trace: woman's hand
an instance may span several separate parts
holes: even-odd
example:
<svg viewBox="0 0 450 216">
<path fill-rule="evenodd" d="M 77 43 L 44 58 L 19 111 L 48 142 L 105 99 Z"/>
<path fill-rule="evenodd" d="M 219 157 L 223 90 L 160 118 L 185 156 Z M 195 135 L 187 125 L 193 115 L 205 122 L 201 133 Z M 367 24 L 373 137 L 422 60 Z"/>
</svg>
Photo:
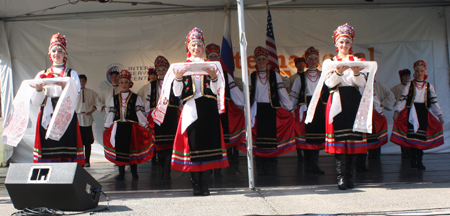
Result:
<svg viewBox="0 0 450 216">
<path fill-rule="evenodd" d="M 360 72 L 360 71 L 364 69 L 363 67 L 351 67 L 352 71 L 353 71 L 354 75 L 358 75 Z"/>
<path fill-rule="evenodd" d="M 53 84 L 60 86 L 61 86 L 61 87 L 63 90 L 66 84 L 66 82 L 57 82 Z"/>
<path fill-rule="evenodd" d="M 395 122 L 398 117 L 399 116 L 399 112 L 397 111 L 394 112 L 393 120 L 394 120 Z"/>
<path fill-rule="evenodd" d="M 183 78 L 183 75 L 188 71 L 185 69 L 181 69 L 183 70 L 173 70 L 174 76 L 175 74 L 176 79 L 180 79 L 179 80 Z"/>
<path fill-rule="evenodd" d="M 47 84 L 36 84 L 35 86 L 31 85 L 29 86 L 36 89 L 36 91 L 42 91 L 44 86 Z"/>
<path fill-rule="evenodd" d="M 208 68 L 204 69 L 201 69 L 204 71 L 208 73 L 212 80 L 214 80 L 218 77 L 217 76 L 218 69 L 213 69 Z"/>
<path fill-rule="evenodd" d="M 444 123 L 444 121 L 442 116 L 443 115 L 439 116 L 439 120 L 442 126 Z"/>
<path fill-rule="evenodd" d="M 337 67 L 337 71 L 339 74 L 343 74 L 344 71 L 350 68 L 351 67 L 345 66 L 341 66 L 343 67 Z"/>
</svg>

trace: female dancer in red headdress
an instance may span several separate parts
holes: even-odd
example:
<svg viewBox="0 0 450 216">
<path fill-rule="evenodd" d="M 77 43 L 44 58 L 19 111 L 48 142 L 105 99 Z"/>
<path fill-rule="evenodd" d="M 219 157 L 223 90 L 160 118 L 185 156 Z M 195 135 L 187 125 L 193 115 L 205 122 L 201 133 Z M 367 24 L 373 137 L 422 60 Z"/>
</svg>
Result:
<svg viewBox="0 0 450 216">
<path fill-rule="evenodd" d="M 163 89 L 157 105 L 156 109 L 152 114 L 153 119 L 162 124 L 167 116 L 168 103 L 172 89 L 175 96 L 181 96 L 184 105 L 182 110 L 174 143 L 172 157 L 171 169 L 191 173 L 191 179 L 193 187 L 193 195 L 209 195 L 210 193 L 208 185 L 211 169 L 223 168 L 228 166 L 228 161 L 221 126 L 219 114 L 224 112 L 224 82 L 223 73 L 219 62 L 213 62 L 207 65 L 205 59 L 201 58 L 205 48 L 203 34 L 200 29 L 194 28 L 189 32 L 186 42 L 187 62 L 194 67 L 199 64 L 205 67 L 201 73 L 184 69 L 175 69 L 172 64 L 169 69 L 163 84 Z M 206 66 L 214 64 L 214 69 Z M 186 72 L 196 72 L 187 76 Z"/>
<path fill-rule="evenodd" d="M 410 166 L 419 170 L 424 170 L 426 169 L 422 162 L 423 154 L 423 150 L 434 148 L 444 144 L 443 130 L 442 126 L 444 122 L 442 115 L 443 112 L 437 100 L 437 95 L 433 85 L 425 81 L 428 76 L 426 73 L 426 64 L 424 60 L 419 60 L 414 63 L 414 80 L 408 83 L 404 89 L 402 95 L 395 108 L 394 119 L 395 120 L 393 130 L 391 137 L 391 141 L 399 145 L 410 149 Z M 433 114 L 440 119 L 438 121 Z"/>
<path fill-rule="evenodd" d="M 81 165 L 85 165 L 84 151 L 77 119 L 76 113 L 74 113 L 70 121 L 58 119 L 59 114 L 63 114 L 64 110 L 58 113 L 54 113 L 56 106 L 63 91 L 67 84 L 64 82 L 58 82 L 53 85 L 38 84 L 33 86 L 36 90 L 31 97 L 32 104 L 40 107 L 37 123 L 35 145 L 33 155 L 33 162 L 37 163 L 42 162 L 77 162 Z M 77 102 L 77 93 L 81 88 L 78 74 L 75 70 L 69 69 L 66 65 L 67 60 L 66 41 L 65 37 L 58 33 L 51 37 L 48 56 L 53 63 L 51 67 L 38 73 L 35 79 L 40 79 L 64 77 L 72 77 L 76 86 L 75 90 L 69 89 L 68 91 L 75 91 L 68 94 L 73 94 L 75 98 L 68 98 Z M 68 124 L 67 128 L 61 138 L 57 141 L 50 138 L 46 139 L 47 129 L 50 127 L 51 119 L 56 117 L 57 119 L 53 124 Z M 66 106 L 62 103 L 62 107 Z"/>
</svg>

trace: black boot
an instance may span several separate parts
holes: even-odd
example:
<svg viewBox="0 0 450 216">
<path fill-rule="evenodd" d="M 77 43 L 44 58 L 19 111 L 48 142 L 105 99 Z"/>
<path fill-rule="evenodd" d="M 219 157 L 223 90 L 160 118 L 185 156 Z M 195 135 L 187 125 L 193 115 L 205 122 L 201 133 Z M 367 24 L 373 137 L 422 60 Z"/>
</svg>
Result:
<svg viewBox="0 0 450 216">
<path fill-rule="evenodd" d="M 367 153 L 365 154 L 357 154 L 356 165 L 356 171 L 359 172 L 368 172 L 369 170 L 367 166 Z"/>
<path fill-rule="evenodd" d="M 201 189 L 201 194 L 202 196 L 206 196 L 210 195 L 209 186 L 209 182 L 210 174 L 209 170 L 205 171 L 200 173 Z"/>
<path fill-rule="evenodd" d="M 298 163 L 303 163 L 304 157 L 303 159 L 302 149 L 297 149 L 297 153 Z"/>
<path fill-rule="evenodd" d="M 134 165 L 130 165 L 132 176 L 133 180 L 135 180 L 139 179 L 139 177 L 137 173 L 137 164 L 132 164 Z"/>
<path fill-rule="evenodd" d="M 345 175 L 346 165 L 346 155 L 344 154 L 335 154 L 336 170 L 337 174 L 337 178 L 338 188 L 341 190 L 346 190 L 347 188 L 346 173 Z"/>
<path fill-rule="evenodd" d="M 402 159 L 409 159 L 410 157 L 410 153 L 409 149 L 405 147 L 401 147 L 401 155 Z"/>
<path fill-rule="evenodd" d="M 381 154 L 381 147 L 371 150 L 368 151 L 368 157 L 369 159 L 380 160 Z"/>
<path fill-rule="evenodd" d="M 322 175 L 326 173 L 320 169 L 318 165 L 319 154 L 320 150 L 312 150 L 310 151 L 311 153 L 311 161 L 312 165 L 313 173 L 317 174 L 321 174 Z"/>
<path fill-rule="evenodd" d="M 310 174 L 314 173 L 313 170 L 313 166 L 312 151 L 310 150 L 303 150 L 304 156 L 303 155 L 304 163 L 304 170 L 305 174 Z"/>
<path fill-rule="evenodd" d="M 170 180 L 171 178 L 170 174 L 171 172 L 171 151 L 170 149 L 168 150 L 161 151 L 165 153 L 161 154 L 160 153 L 160 158 L 159 158 L 162 163 L 162 178 L 165 180 Z"/>
<path fill-rule="evenodd" d="M 119 175 L 116 176 L 116 180 L 121 181 L 125 180 L 124 179 L 125 171 L 125 166 L 118 166 L 119 171 Z"/>
<path fill-rule="evenodd" d="M 266 175 L 264 171 L 263 164 L 263 158 L 261 157 L 255 156 L 254 159 L 255 157 L 255 162 L 257 171 L 257 175 L 259 176 L 263 176 Z"/>
<path fill-rule="evenodd" d="M 418 150 L 414 148 L 410 148 L 410 164 L 411 168 L 416 169 L 418 168 L 417 159 L 417 151 L 415 150 Z"/>
<path fill-rule="evenodd" d="M 415 150 L 417 151 L 417 166 L 418 170 L 426 170 L 426 168 L 423 164 L 422 161 L 424 152 L 423 154 L 423 150 L 419 149 Z"/>
<path fill-rule="evenodd" d="M 346 159 L 346 168 L 345 172 L 347 180 L 347 188 L 352 188 L 356 187 L 354 185 L 353 178 L 355 174 L 355 166 L 358 155 L 356 154 L 347 154 Z"/>
<path fill-rule="evenodd" d="M 214 171 L 214 178 L 218 178 L 219 179 L 223 178 L 223 176 L 221 172 L 221 168 L 217 169 L 214 169 L 213 173 Z"/>
<path fill-rule="evenodd" d="M 193 187 L 193 195 L 196 196 L 202 195 L 202 193 L 200 183 L 200 174 L 202 173 L 198 172 L 191 172 L 191 180 Z"/>
</svg>

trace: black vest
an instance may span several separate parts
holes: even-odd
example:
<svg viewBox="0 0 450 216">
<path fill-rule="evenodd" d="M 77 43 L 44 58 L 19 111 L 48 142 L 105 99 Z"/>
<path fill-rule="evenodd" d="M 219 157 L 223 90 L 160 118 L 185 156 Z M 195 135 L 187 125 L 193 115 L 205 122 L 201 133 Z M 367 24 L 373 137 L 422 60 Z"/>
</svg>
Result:
<svg viewBox="0 0 450 216">
<path fill-rule="evenodd" d="M 150 101 L 150 109 L 153 110 L 156 108 L 157 103 L 159 99 L 159 94 L 158 81 L 160 80 L 152 80 L 150 84 L 150 93 L 151 91 L 150 99 L 146 99 Z M 169 103 L 169 107 L 174 107 L 179 108 L 179 106 L 180 106 L 178 97 L 175 96 L 173 92 L 173 84 L 172 82 L 170 90 Z"/>
<path fill-rule="evenodd" d="M 270 70 L 268 74 L 268 78 L 269 86 L 268 84 L 269 92 L 269 99 L 272 107 L 275 108 L 281 108 L 281 105 L 278 92 L 278 85 L 276 77 L 275 71 Z M 250 90 L 250 99 L 252 105 L 255 99 L 256 91 L 256 89 L 257 71 L 256 71 L 251 74 L 251 85 L 252 83 Z"/>
<path fill-rule="evenodd" d="M 298 106 L 303 105 L 308 103 L 307 99 L 306 90 L 306 72 L 299 74 L 301 83 L 301 87 L 299 91 L 299 93 Z M 321 91 L 321 96 L 320 100 L 321 100 L 323 104 L 326 104 L 329 96 L 329 92 L 327 89 L 325 92 L 324 88 L 327 85 L 323 85 Z"/>
<path fill-rule="evenodd" d="M 184 104 L 188 99 L 194 97 L 196 91 L 195 86 L 193 83 L 194 76 L 183 76 L 183 83 L 182 100 Z M 216 99 L 216 96 L 212 91 L 210 87 L 211 83 L 211 79 L 209 75 L 202 75 L 201 78 L 201 88 L 200 90 L 202 95 L 206 97 Z"/>
<path fill-rule="evenodd" d="M 406 108 L 411 108 L 412 104 L 414 100 L 415 94 L 415 80 L 414 80 L 412 81 L 411 81 L 409 89 L 407 96 L 406 103 Z M 425 83 L 425 100 L 424 100 L 426 109 L 429 109 L 431 105 L 431 98 L 430 85 L 429 83 L 424 81 Z"/>
<path fill-rule="evenodd" d="M 138 118 L 136 112 L 136 108 L 137 94 L 133 93 L 130 90 L 130 94 L 127 101 L 127 106 L 125 110 L 125 118 L 126 120 L 131 122 L 138 123 Z M 121 107 L 121 99 L 120 97 L 121 93 L 114 95 L 114 103 L 115 113 L 114 122 L 116 122 L 121 121 L 123 113 L 120 112 L 122 112 Z"/>
</svg>

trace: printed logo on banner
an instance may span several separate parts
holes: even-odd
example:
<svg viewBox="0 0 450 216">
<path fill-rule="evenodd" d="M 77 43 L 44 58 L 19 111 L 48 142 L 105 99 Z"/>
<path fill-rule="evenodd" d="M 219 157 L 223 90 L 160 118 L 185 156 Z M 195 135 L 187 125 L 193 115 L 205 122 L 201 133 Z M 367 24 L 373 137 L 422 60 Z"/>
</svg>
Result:
<svg viewBox="0 0 450 216">
<path fill-rule="evenodd" d="M 148 80 L 148 70 L 149 66 L 129 66 L 125 67 L 125 66 L 119 63 L 113 63 L 107 66 L 107 70 L 106 77 L 109 83 L 112 84 L 111 79 L 111 72 L 115 71 L 120 72 L 120 71 L 125 69 L 129 71 L 131 73 L 133 82 L 140 82 L 138 81 L 147 82 Z"/>
<path fill-rule="evenodd" d="M 107 71 L 106 75 L 107 81 L 111 84 L 112 84 L 111 79 L 111 73 L 115 71 L 119 72 L 124 69 L 124 66 L 122 64 L 118 63 L 113 63 L 107 66 Z"/>
</svg>

